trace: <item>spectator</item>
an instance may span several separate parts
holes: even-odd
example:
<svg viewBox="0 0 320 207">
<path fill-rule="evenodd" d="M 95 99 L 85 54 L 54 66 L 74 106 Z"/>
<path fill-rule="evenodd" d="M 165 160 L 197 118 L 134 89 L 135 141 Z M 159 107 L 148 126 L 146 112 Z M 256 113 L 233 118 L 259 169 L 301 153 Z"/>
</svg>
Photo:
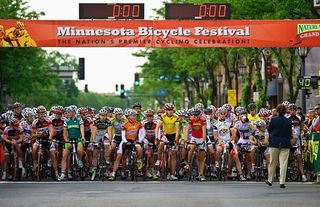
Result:
<svg viewBox="0 0 320 207">
<path fill-rule="evenodd" d="M 292 135 L 292 124 L 291 120 L 290 120 L 285 117 L 286 109 L 284 105 L 280 104 L 276 108 L 278 115 L 272 118 L 268 128 L 268 131 L 270 135 L 269 140 L 270 165 L 268 172 L 268 180 L 265 181 L 267 185 L 271 186 L 274 180 L 276 168 L 279 160 L 280 163 L 280 188 L 286 188 L 285 183 L 287 170 L 288 160 L 291 144 L 290 140 Z"/>
</svg>

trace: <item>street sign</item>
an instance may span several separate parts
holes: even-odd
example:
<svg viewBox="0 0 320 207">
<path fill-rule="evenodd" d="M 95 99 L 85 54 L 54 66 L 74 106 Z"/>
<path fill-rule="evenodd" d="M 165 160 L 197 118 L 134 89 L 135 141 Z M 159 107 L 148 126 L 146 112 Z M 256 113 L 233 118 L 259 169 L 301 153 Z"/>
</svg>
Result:
<svg viewBox="0 0 320 207">
<path fill-rule="evenodd" d="M 227 91 L 228 100 L 228 104 L 232 105 L 234 108 L 237 104 L 236 97 L 236 91 L 235 89 L 231 89 Z"/>
<path fill-rule="evenodd" d="M 155 94 L 157 96 L 164 96 L 168 95 L 168 90 L 162 89 L 155 91 L 154 95 Z"/>
</svg>

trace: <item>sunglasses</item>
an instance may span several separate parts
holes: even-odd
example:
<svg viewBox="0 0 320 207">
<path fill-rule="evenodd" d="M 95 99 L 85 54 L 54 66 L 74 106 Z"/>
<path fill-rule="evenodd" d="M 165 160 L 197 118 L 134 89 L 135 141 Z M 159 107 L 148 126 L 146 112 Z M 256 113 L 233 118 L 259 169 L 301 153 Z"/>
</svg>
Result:
<svg viewBox="0 0 320 207">
<path fill-rule="evenodd" d="M 167 111 L 173 111 L 173 109 L 167 109 Z"/>
<path fill-rule="evenodd" d="M 226 113 L 220 113 L 220 115 L 226 115 Z"/>
<path fill-rule="evenodd" d="M 57 115 L 62 115 L 62 113 L 54 113 Z"/>
<path fill-rule="evenodd" d="M 146 117 L 153 117 L 153 115 L 146 115 Z"/>
<path fill-rule="evenodd" d="M 318 108 L 314 108 L 314 110 L 319 110 L 320 108 L 320 107 Z"/>
</svg>

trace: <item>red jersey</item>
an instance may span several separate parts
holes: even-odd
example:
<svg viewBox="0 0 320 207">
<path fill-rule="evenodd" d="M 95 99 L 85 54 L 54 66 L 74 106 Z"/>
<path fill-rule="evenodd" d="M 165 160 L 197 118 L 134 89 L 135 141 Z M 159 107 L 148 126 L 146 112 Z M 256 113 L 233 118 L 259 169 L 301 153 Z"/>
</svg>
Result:
<svg viewBox="0 0 320 207">
<path fill-rule="evenodd" d="M 202 139 L 203 137 L 203 132 L 202 130 L 203 126 L 206 126 L 206 121 L 205 117 L 201 116 L 197 121 L 194 117 L 191 117 L 189 121 L 189 125 L 191 128 L 192 132 L 192 136 L 195 138 Z"/>
</svg>

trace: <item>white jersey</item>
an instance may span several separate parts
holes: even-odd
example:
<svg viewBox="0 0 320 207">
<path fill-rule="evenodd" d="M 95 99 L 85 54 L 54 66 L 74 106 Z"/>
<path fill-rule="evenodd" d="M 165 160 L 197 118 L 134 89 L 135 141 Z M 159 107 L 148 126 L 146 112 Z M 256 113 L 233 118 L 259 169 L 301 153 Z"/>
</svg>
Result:
<svg viewBox="0 0 320 207">
<path fill-rule="evenodd" d="M 221 121 L 220 120 L 216 122 L 214 126 L 215 126 L 215 128 L 214 130 L 218 132 L 218 136 L 220 140 L 227 141 L 231 141 L 231 130 L 232 122 L 231 122 L 227 120 Z"/>
<path fill-rule="evenodd" d="M 29 124 L 27 121 L 28 120 L 23 120 L 25 121 L 20 122 L 20 127 L 22 128 L 24 135 L 25 140 L 27 140 L 31 138 L 32 128 L 32 123 Z"/>
</svg>

